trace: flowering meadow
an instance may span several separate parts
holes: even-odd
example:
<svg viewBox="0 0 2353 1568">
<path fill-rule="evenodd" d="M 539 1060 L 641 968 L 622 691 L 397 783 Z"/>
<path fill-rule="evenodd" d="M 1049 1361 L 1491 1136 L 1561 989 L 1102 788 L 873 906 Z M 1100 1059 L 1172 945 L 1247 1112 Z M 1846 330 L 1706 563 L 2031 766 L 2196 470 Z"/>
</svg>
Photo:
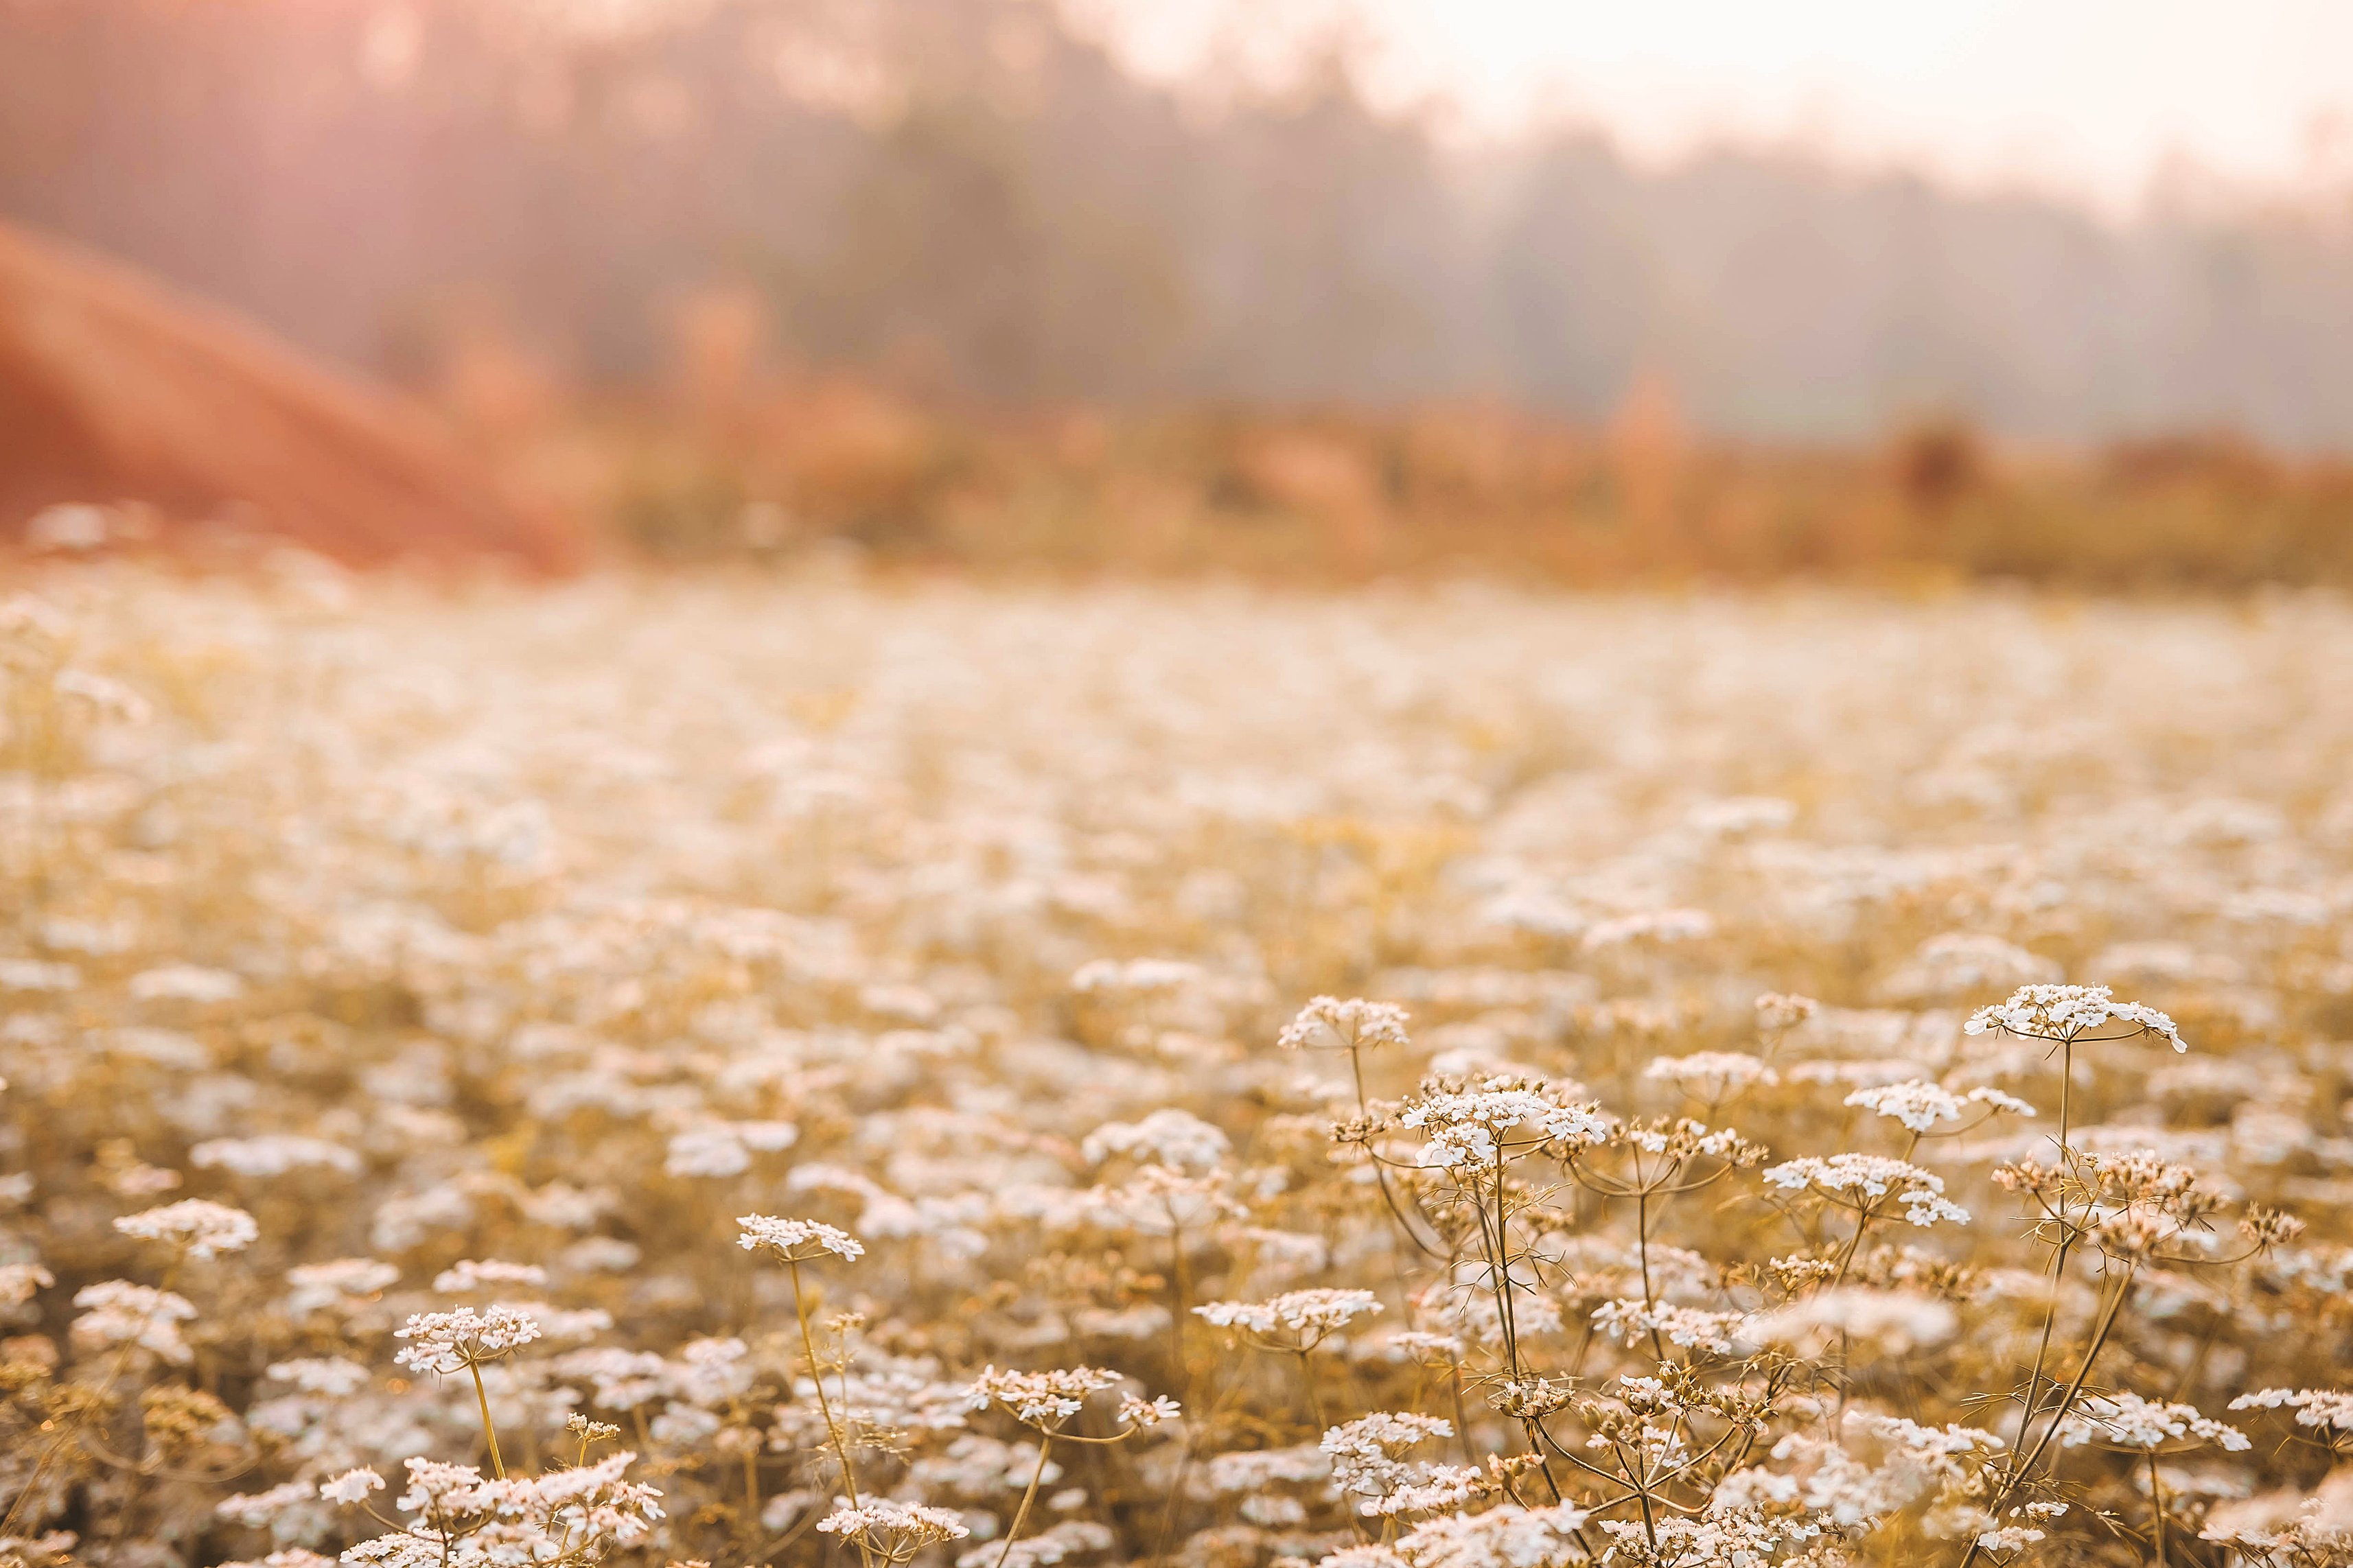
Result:
<svg viewBox="0 0 2353 1568">
<path fill-rule="evenodd" d="M 859 1568 L 1764 1568 L 1775 1564 L 2353 1563 L 2353 610 L 2329 597 L 2196 605 L 1810 594 L 1584 599 L 1473 587 L 1329 596 L 1204 586 L 1029 587 L 617 573 L 535 590 L 355 581 L 301 559 L 245 579 L 100 564 L 17 574 L 0 605 L 0 1561 L 30 1568 L 854 1564 Z"/>
</svg>

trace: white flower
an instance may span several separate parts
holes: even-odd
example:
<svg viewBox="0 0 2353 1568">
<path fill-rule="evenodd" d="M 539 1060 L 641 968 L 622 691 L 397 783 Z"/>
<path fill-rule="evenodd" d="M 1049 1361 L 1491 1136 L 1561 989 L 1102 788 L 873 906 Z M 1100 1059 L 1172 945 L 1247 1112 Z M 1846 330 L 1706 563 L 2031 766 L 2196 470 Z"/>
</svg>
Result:
<svg viewBox="0 0 2353 1568">
<path fill-rule="evenodd" d="M 343 1398 L 366 1386 L 372 1378 L 368 1369 L 353 1362 L 339 1358 L 300 1358 L 270 1364 L 267 1371 L 271 1379 L 290 1383 L 303 1393 L 322 1394 L 335 1398 Z"/>
<path fill-rule="evenodd" d="M 1123 1379 L 1119 1373 L 1085 1366 L 1040 1372 L 999 1371 L 991 1364 L 969 1386 L 965 1394 L 972 1408 L 983 1410 L 994 1402 L 1022 1422 L 1050 1431 L 1079 1412 L 1089 1394 L 1117 1385 Z"/>
<path fill-rule="evenodd" d="M 1754 1323 L 1750 1336 L 1762 1342 L 1785 1343 L 1799 1348 L 1802 1353 L 1818 1354 L 1844 1337 L 1870 1342 L 1892 1353 L 1945 1342 L 1957 1331 L 1957 1321 L 1950 1306 L 1936 1299 L 1914 1293 L 1849 1287 L 1812 1293 L 1763 1316 Z"/>
<path fill-rule="evenodd" d="M 385 1482 L 374 1469 L 355 1468 L 344 1472 L 320 1485 L 319 1495 L 322 1500 L 345 1504 L 357 1503 L 369 1494 L 383 1489 Z"/>
<path fill-rule="evenodd" d="M 959 1515 L 945 1509 L 871 1497 L 856 1507 L 840 1506 L 816 1525 L 818 1531 L 870 1544 L 888 1561 L 903 1561 L 925 1545 L 966 1538 L 971 1532 Z"/>
<path fill-rule="evenodd" d="M 174 1364 L 185 1365 L 193 1355 L 176 1326 L 195 1319 L 195 1307 L 177 1294 L 116 1279 L 87 1286 L 74 1295 L 73 1305 L 85 1310 L 71 1325 L 70 1332 L 75 1343 L 95 1350 L 134 1344 Z"/>
<path fill-rule="evenodd" d="M 1476 1514 L 1436 1518 L 1418 1526 L 1395 1542 L 1395 1553 L 1412 1568 L 1561 1568 L 1591 1561 L 1591 1553 L 1577 1533 L 1589 1517 L 1586 1510 L 1566 1503 L 1532 1510 L 1509 1502 Z"/>
<path fill-rule="evenodd" d="M 1315 1289 L 1285 1293 L 1259 1303 L 1223 1300 L 1193 1308 L 1195 1314 L 1216 1326 L 1240 1329 L 1263 1337 L 1286 1330 L 1304 1340 L 1311 1336 L 1317 1341 L 1359 1317 L 1380 1312 L 1383 1305 L 1372 1290 L 1353 1289 Z"/>
<path fill-rule="evenodd" d="M 1284 1050 L 1327 1047 L 1349 1049 L 1367 1048 L 1385 1045 L 1403 1047 L 1409 1043 L 1407 1013 L 1397 1005 L 1357 999 L 1343 1000 L 1326 994 L 1314 997 L 1278 1035 L 1277 1045 Z"/>
<path fill-rule="evenodd" d="M 1654 1331 L 1678 1346 L 1720 1355 L 1735 1354 L 1746 1335 L 1746 1315 L 1736 1311 L 1716 1311 L 1662 1302 L 1645 1303 L 1639 1297 L 1609 1300 L 1595 1310 L 1591 1317 L 1598 1331 L 1630 1346 Z"/>
<path fill-rule="evenodd" d="M 2073 1446 L 2097 1440 L 2121 1447 L 2151 1450 L 2184 1441 L 2211 1442 L 2227 1451 L 2244 1451 L 2252 1446 L 2250 1440 L 2234 1427 L 2206 1417 L 2193 1406 L 2148 1400 L 2134 1393 L 2084 1397 L 2062 1423 L 2059 1429 L 2063 1446 Z"/>
<path fill-rule="evenodd" d="M 1164 1394 L 1147 1401 L 1131 1394 L 1123 1397 L 1118 1407 L 1118 1418 L 1124 1426 L 1148 1428 L 1182 1417 L 1182 1407 L 1179 1402 Z"/>
<path fill-rule="evenodd" d="M 1331 1462 L 1334 1483 L 1343 1493 L 1379 1500 L 1426 1479 L 1427 1468 L 1405 1463 L 1399 1457 L 1411 1447 L 1452 1436 L 1452 1426 L 1443 1420 L 1411 1413 L 1376 1413 L 1325 1430 L 1319 1446 Z"/>
<path fill-rule="evenodd" d="M 2229 1407 L 2233 1410 L 2258 1408 L 2295 1408 L 2297 1425 L 2353 1432 L 2353 1391 L 2269 1388 L 2234 1397 Z"/>
<path fill-rule="evenodd" d="M 507 1306 L 492 1304 L 479 1315 L 470 1305 L 454 1311 L 411 1314 L 395 1337 L 414 1342 L 396 1356 L 396 1363 L 417 1372 L 448 1374 L 508 1354 L 542 1337 L 542 1327 L 532 1316 Z"/>
<path fill-rule="evenodd" d="M 33 1263 L 0 1265 L 0 1308 L 16 1307 L 29 1300 L 38 1290 L 55 1285 L 54 1276 L 45 1266 Z"/>
<path fill-rule="evenodd" d="M 293 1480 L 258 1493 L 232 1495 L 214 1505 L 216 1514 L 250 1529 L 267 1528 L 290 1510 L 317 1500 L 319 1493 L 311 1485 Z"/>
<path fill-rule="evenodd" d="M 2188 1048 L 2171 1017 L 2144 1005 L 2115 1002 L 2109 987 L 2043 984 L 2021 986 L 2006 1002 L 1980 1008 L 1964 1024 L 1965 1032 L 1974 1035 L 1995 1031 L 2053 1041 L 2154 1034 L 2168 1042 L 2177 1053 Z M 2095 1034 L 2112 1022 L 2130 1027 L 2106 1035 Z"/>
<path fill-rule="evenodd" d="M 244 993 L 244 980 L 232 972 L 187 964 L 174 964 L 146 971 L 134 976 L 128 986 L 131 995 L 139 1000 L 174 999 L 209 1004 L 234 1001 Z"/>
<path fill-rule="evenodd" d="M 1845 1105 L 1865 1108 L 1894 1121 L 1915 1133 L 1927 1133 L 1942 1121 L 1959 1121 L 1970 1104 L 1989 1105 L 1993 1111 L 2018 1114 L 2031 1118 L 2037 1114 L 2029 1104 L 2003 1092 L 1980 1087 L 1962 1095 L 1917 1079 L 1858 1089 L 1845 1097 Z"/>
<path fill-rule="evenodd" d="M 664 1163 L 665 1174 L 680 1177 L 724 1178 L 741 1174 L 751 1167 L 752 1160 L 748 1146 L 727 1126 L 712 1126 L 682 1131 L 670 1139 Z"/>
<path fill-rule="evenodd" d="M 1794 1028 L 1819 1011 L 1820 1004 L 1810 997 L 1792 994 L 1767 993 L 1757 997 L 1753 1005 L 1757 1024 L 1762 1030 L 1774 1031 Z"/>
<path fill-rule="evenodd" d="M 1071 989 L 1084 993 L 1113 991 L 1172 991 L 1202 979 L 1204 972 L 1198 965 L 1184 961 L 1151 958 L 1141 958 L 1125 961 L 1097 959 L 1082 965 L 1071 977 Z"/>
<path fill-rule="evenodd" d="M 1674 1083 L 1704 1100 L 1722 1099 L 1754 1085 L 1778 1083 L 1778 1075 L 1760 1058 L 1746 1053 L 1704 1051 L 1680 1057 L 1654 1058 L 1643 1071 L 1646 1079 Z"/>
<path fill-rule="evenodd" d="M 285 1309 L 296 1319 L 327 1309 L 346 1309 L 377 1294 L 399 1279 L 399 1269 L 394 1266 L 375 1258 L 353 1258 L 289 1268 L 286 1278 L 290 1289 Z"/>
<path fill-rule="evenodd" d="M 851 1261 L 864 1255 L 863 1244 L 846 1233 L 818 1222 L 756 1215 L 739 1215 L 739 1244 L 744 1250 L 766 1249 L 786 1261 L 804 1261 L 827 1252 Z"/>
<path fill-rule="evenodd" d="M 546 1282 L 546 1270 L 536 1266 L 499 1261 L 465 1259 L 438 1274 L 432 1284 L 438 1292 L 459 1294 L 506 1287 L 543 1287 Z"/>
<path fill-rule="evenodd" d="M 1445 1087 L 1446 1080 L 1434 1080 L 1407 1103 L 1397 1118 L 1400 1125 L 1423 1131 L 1429 1137 L 1418 1158 L 1423 1166 L 1440 1169 L 1493 1166 L 1515 1131 L 1526 1142 L 1511 1151 L 1516 1152 L 1549 1142 L 1571 1150 L 1591 1147 L 1614 1134 L 1620 1124 L 1592 1102 L 1568 1102 L 1548 1086 L 1508 1077 L 1492 1077 L 1466 1088 Z"/>
<path fill-rule="evenodd" d="M 1580 941 L 1585 951 L 1593 952 L 1644 941 L 1669 943 L 1704 939 L 1714 933 L 1716 924 L 1709 913 L 1695 909 L 1677 908 L 1636 912 L 1597 923 L 1587 929 Z"/>
<path fill-rule="evenodd" d="M 1969 1214 L 1944 1197 L 1943 1178 L 1902 1161 L 1877 1155 L 1841 1153 L 1827 1157 L 1802 1157 L 1766 1169 L 1761 1177 L 1767 1184 L 1793 1191 L 1813 1190 L 1833 1196 L 1846 1206 L 1873 1212 L 1883 1198 L 1892 1198 L 1905 1206 L 1907 1222 L 1925 1227 L 1942 1220 L 1967 1224 Z"/>
<path fill-rule="evenodd" d="M 1183 1170 L 1204 1171 L 1216 1167 L 1230 1149 L 1229 1140 L 1220 1129 L 1181 1109 L 1163 1108 L 1153 1111 L 1136 1122 L 1107 1122 L 1088 1135 L 1082 1145 L 1082 1157 L 1096 1163 L 1115 1153 L 1147 1155 L 1163 1164 Z"/>
<path fill-rule="evenodd" d="M 259 1237 L 259 1226 L 253 1216 L 244 1211 L 203 1199 L 190 1199 L 114 1219 L 113 1228 L 126 1235 L 172 1245 L 194 1258 L 211 1258 L 221 1253 L 242 1250 Z"/>
<path fill-rule="evenodd" d="M 355 1175 L 364 1166 L 360 1156 L 341 1145 L 322 1139 L 283 1134 L 267 1134 L 251 1138 L 211 1140 L 195 1144 L 190 1151 L 189 1163 L 199 1169 L 223 1168 L 246 1177 L 265 1178 L 282 1175 L 300 1167 L 323 1167 Z"/>
</svg>

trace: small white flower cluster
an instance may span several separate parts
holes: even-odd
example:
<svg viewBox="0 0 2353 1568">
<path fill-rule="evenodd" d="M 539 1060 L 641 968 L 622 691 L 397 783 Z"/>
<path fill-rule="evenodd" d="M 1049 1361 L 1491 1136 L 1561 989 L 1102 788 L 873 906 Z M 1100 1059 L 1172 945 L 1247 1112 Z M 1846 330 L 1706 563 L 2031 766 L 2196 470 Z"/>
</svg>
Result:
<svg viewBox="0 0 2353 1568">
<path fill-rule="evenodd" d="M 1779 1075 L 1760 1058 L 1746 1052 L 1704 1051 L 1680 1057 L 1662 1057 L 1650 1063 L 1643 1072 L 1646 1079 L 1672 1083 L 1700 1099 L 1719 1101 L 1752 1086 L 1777 1084 Z"/>
<path fill-rule="evenodd" d="M 1364 1499 L 1361 1510 L 1370 1516 L 1397 1510 L 1381 1506 L 1388 1499 L 1426 1485 L 1431 1479 L 1430 1466 L 1405 1462 L 1404 1452 L 1421 1444 L 1452 1436 L 1454 1428 L 1445 1420 L 1412 1413 L 1383 1411 L 1325 1430 L 1318 1445 L 1330 1462 L 1333 1482 L 1343 1493 Z M 1418 1499 L 1413 1510 L 1422 1510 Z"/>
<path fill-rule="evenodd" d="M 1761 1173 L 1764 1182 L 1794 1194 L 1811 1190 L 1849 1206 L 1870 1211 L 1888 1198 L 1903 1206 L 1906 1222 L 1924 1228 L 1941 1222 L 1968 1224 L 1970 1214 L 1945 1197 L 1943 1178 L 1901 1160 L 1877 1155 L 1841 1153 L 1826 1157 L 1806 1156 L 1769 1167 Z"/>
<path fill-rule="evenodd" d="M 1422 1131 L 1428 1138 L 1417 1162 L 1428 1168 L 1494 1165 L 1514 1132 L 1531 1142 L 1553 1142 L 1566 1149 L 1581 1149 L 1599 1142 L 1617 1133 L 1620 1124 L 1593 1103 L 1567 1101 L 1547 1087 L 1499 1076 L 1460 1089 L 1426 1090 L 1408 1101 L 1397 1118 L 1398 1125 Z"/>
<path fill-rule="evenodd" d="M 745 1250 L 765 1250 L 784 1261 L 799 1262 L 828 1254 L 851 1262 L 864 1256 L 864 1247 L 858 1239 L 831 1226 L 806 1219 L 786 1219 L 755 1214 L 738 1216 L 739 1244 Z"/>
<path fill-rule="evenodd" d="M 406 1484 L 394 1506 L 413 1517 L 402 1531 L 363 1542 L 344 1552 L 342 1562 L 355 1568 L 509 1568 L 514 1564 L 587 1560 L 647 1540 L 665 1516 L 659 1490 L 625 1479 L 637 1456 L 620 1451 L 592 1463 L 527 1478 L 485 1479 L 477 1467 L 412 1458 L 406 1462 Z M 361 1469 L 333 1479 L 320 1489 L 331 1500 L 355 1503 L 384 1484 L 373 1471 Z"/>
<path fill-rule="evenodd" d="M 1120 1373 L 1085 1366 L 1039 1372 L 1001 1371 L 991 1364 L 974 1379 L 965 1394 L 973 1409 L 985 1409 L 996 1404 L 1022 1423 L 1050 1431 L 1080 1412 L 1090 1394 L 1118 1385 L 1124 1380 Z"/>
<path fill-rule="evenodd" d="M 1219 1301 L 1194 1308 L 1195 1314 L 1216 1327 L 1236 1329 L 1262 1337 L 1287 1331 L 1307 1342 L 1318 1341 L 1358 1318 L 1380 1312 L 1384 1308 L 1377 1294 L 1369 1289 L 1320 1288 L 1283 1293 L 1261 1302 Z"/>
<path fill-rule="evenodd" d="M 2126 1448 L 2155 1450 L 2183 1443 L 2211 1443 L 2227 1451 L 2243 1451 L 2252 1444 L 2238 1429 L 2206 1416 L 2192 1405 L 2147 1400 L 2139 1394 L 2127 1392 L 2086 1396 L 2060 1422 L 2060 1442 L 2070 1446 L 2096 1441 Z"/>
<path fill-rule="evenodd" d="M 1314 997 L 1277 1036 L 1277 1046 L 1287 1050 L 1318 1047 L 1364 1049 L 1385 1046 L 1401 1047 L 1409 1044 L 1407 1012 L 1394 1005 L 1357 999 L 1342 1000 L 1329 994 Z"/>
<path fill-rule="evenodd" d="M 72 1303 L 83 1312 L 70 1326 L 75 1344 L 96 1350 L 127 1347 L 143 1350 L 174 1365 L 186 1365 L 193 1353 L 179 1327 L 196 1319 L 195 1307 L 181 1295 L 127 1281 L 114 1280 L 90 1285 L 76 1292 Z"/>
<path fill-rule="evenodd" d="M 843 1505 L 818 1521 L 815 1527 L 819 1532 L 874 1546 L 885 1560 L 902 1562 L 924 1546 L 967 1538 L 972 1531 L 959 1514 L 942 1508 L 870 1497 L 856 1506 Z"/>
<path fill-rule="evenodd" d="M 2232 1410 L 2291 1408 L 2296 1411 L 2295 1421 L 2299 1426 L 2353 1432 L 2353 1392 L 2339 1390 L 2295 1390 L 2270 1388 L 2240 1394 L 2229 1405 Z"/>
<path fill-rule="evenodd" d="M 433 1281 L 433 1289 L 439 1293 L 459 1294 L 518 1287 L 539 1289 L 547 1283 L 547 1272 L 543 1267 L 494 1260 L 464 1259 L 438 1274 Z"/>
<path fill-rule="evenodd" d="M 1588 1510 L 1565 1503 L 1536 1509 L 1508 1503 L 1478 1513 L 1441 1517 L 1419 1524 L 1388 1546 L 1348 1547 L 1323 1560 L 1327 1568 L 1561 1568 L 1592 1560 L 1580 1531 L 1590 1516 Z"/>
<path fill-rule="evenodd" d="M 357 1174 L 364 1164 L 360 1155 L 345 1146 L 320 1138 L 278 1133 L 252 1137 L 207 1140 L 191 1147 L 188 1163 L 198 1169 L 224 1169 L 242 1177 L 263 1179 L 279 1177 L 299 1169 L 325 1168 L 347 1175 Z"/>
<path fill-rule="evenodd" d="M 1231 1142 L 1221 1130 L 1186 1110 L 1174 1107 L 1156 1110 L 1136 1122 L 1108 1122 L 1092 1131 L 1082 1143 L 1082 1155 L 1092 1163 L 1120 1154 L 1145 1158 L 1176 1169 L 1204 1172 L 1216 1168 L 1230 1151 Z"/>
<path fill-rule="evenodd" d="M 1943 1122 L 1960 1122 L 1970 1105 L 1984 1105 L 1992 1112 L 2035 1117 L 2035 1108 L 2018 1098 L 1990 1088 L 1978 1087 L 1961 1095 L 1923 1079 L 1909 1079 L 1900 1082 L 1861 1089 L 1848 1095 L 1842 1103 L 1869 1110 L 1892 1120 L 1914 1133 L 1929 1133 Z"/>
<path fill-rule="evenodd" d="M 451 1374 L 503 1357 L 543 1337 L 543 1327 L 532 1315 L 507 1305 L 492 1304 L 479 1313 L 470 1305 L 453 1311 L 412 1313 L 395 1336 L 411 1342 L 396 1355 L 396 1363 L 420 1373 Z"/>
<path fill-rule="evenodd" d="M 1974 1035 L 1996 1031 L 2030 1038 L 2065 1041 L 2101 1037 L 2096 1033 L 2113 1024 L 2126 1026 L 2121 1036 L 2153 1035 L 2168 1042 L 2178 1054 L 2189 1048 L 2169 1016 L 2141 1004 L 2116 1002 L 2109 986 L 2037 984 L 2021 986 L 2005 1002 L 1977 1009 L 1964 1024 L 1965 1032 Z"/>
<path fill-rule="evenodd" d="M 1715 1310 L 1629 1298 L 1605 1301 L 1593 1310 L 1592 1321 L 1598 1332 L 1630 1346 L 1654 1333 L 1681 1348 L 1718 1355 L 1735 1355 L 1748 1336 L 1748 1315 L 1738 1311 Z"/>
<path fill-rule="evenodd" d="M 113 1227 L 122 1234 L 167 1245 L 194 1258 L 207 1259 L 247 1248 L 259 1237 L 259 1226 L 253 1216 L 241 1210 L 204 1199 L 191 1199 L 114 1219 Z"/>
<path fill-rule="evenodd" d="M 1794 1300 L 1754 1321 L 1749 1332 L 1757 1342 L 1788 1345 L 1808 1355 L 1820 1356 L 1841 1341 L 1862 1342 L 1883 1353 L 1900 1354 L 1946 1342 L 1957 1331 L 1958 1318 L 1950 1305 L 1935 1298 L 1913 1292 L 1848 1287 L 1820 1290 Z"/>
</svg>

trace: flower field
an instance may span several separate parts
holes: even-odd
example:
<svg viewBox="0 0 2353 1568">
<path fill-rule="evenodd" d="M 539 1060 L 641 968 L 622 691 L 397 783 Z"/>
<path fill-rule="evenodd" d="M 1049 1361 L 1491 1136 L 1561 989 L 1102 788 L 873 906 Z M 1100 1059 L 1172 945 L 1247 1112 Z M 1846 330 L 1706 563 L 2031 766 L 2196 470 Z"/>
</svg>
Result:
<svg viewBox="0 0 2353 1568">
<path fill-rule="evenodd" d="M 1033 587 L 621 572 L 533 590 L 357 581 L 299 559 L 248 581 L 104 564 L 18 573 L 0 615 L 0 1563 L 103 1568 L 837 1563 L 870 1568 L 1555 1568 L 1670 1564 L 2353 1563 L 2353 609 L 2285 594 L 2232 605 L 1802 593 L 1588 598 L 1483 587 L 1322 595 L 1204 585 Z"/>
</svg>

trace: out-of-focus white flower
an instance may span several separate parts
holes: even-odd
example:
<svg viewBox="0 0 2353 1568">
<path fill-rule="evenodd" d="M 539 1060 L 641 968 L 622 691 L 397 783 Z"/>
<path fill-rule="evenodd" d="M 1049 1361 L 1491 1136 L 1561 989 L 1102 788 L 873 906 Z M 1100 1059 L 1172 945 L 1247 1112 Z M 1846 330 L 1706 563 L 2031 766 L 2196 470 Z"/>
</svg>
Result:
<svg viewBox="0 0 2353 1568">
<path fill-rule="evenodd" d="M 1323 995 L 1314 997 L 1279 1034 L 1276 1044 L 1284 1050 L 1320 1047 L 1360 1049 L 1384 1046 L 1404 1047 L 1409 1043 L 1408 1016 L 1404 1009 L 1389 1004 Z"/>
<path fill-rule="evenodd" d="M 259 1225 L 250 1214 L 209 1200 L 191 1199 L 114 1219 L 112 1227 L 122 1234 L 171 1246 L 193 1258 L 209 1259 L 222 1253 L 242 1250 L 259 1237 Z"/>
<path fill-rule="evenodd" d="M 1311 1344 L 1358 1318 L 1380 1312 L 1384 1309 L 1377 1295 L 1369 1289 L 1326 1288 L 1287 1292 L 1261 1302 L 1230 1300 L 1208 1303 L 1192 1309 L 1196 1314 L 1215 1326 L 1237 1329 L 1263 1337 L 1286 1331 Z"/>
<path fill-rule="evenodd" d="M 96 1351 L 133 1344 L 173 1364 L 185 1364 L 193 1355 L 177 1325 L 194 1321 L 197 1313 L 192 1303 L 174 1293 L 117 1279 L 90 1285 L 77 1292 L 72 1303 L 84 1311 L 70 1326 L 75 1343 Z"/>
<path fill-rule="evenodd" d="M 536 1266 L 494 1260 L 464 1259 L 439 1273 L 432 1282 L 436 1292 L 458 1294 L 513 1287 L 540 1288 L 547 1282 L 546 1269 Z"/>
</svg>

